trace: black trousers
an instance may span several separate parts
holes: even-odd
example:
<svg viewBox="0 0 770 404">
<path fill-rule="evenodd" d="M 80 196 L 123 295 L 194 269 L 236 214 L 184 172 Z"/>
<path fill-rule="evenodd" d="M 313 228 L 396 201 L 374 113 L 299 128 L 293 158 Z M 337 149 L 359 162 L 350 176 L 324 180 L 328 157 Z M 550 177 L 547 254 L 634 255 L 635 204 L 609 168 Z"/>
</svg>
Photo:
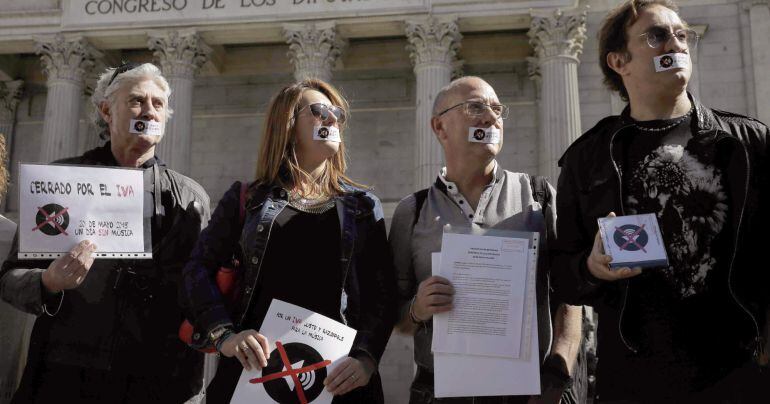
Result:
<svg viewBox="0 0 770 404">
<path fill-rule="evenodd" d="M 42 363 L 35 369 L 27 367 L 19 388 L 13 397 L 12 404 L 38 404 L 59 402 L 70 404 L 127 404 L 154 403 L 172 404 L 183 403 L 197 394 L 196 383 L 188 378 L 142 374 L 129 374 L 120 370 L 108 371 L 46 363 Z M 146 368 L 151 369 L 154 364 L 148 363 Z"/>
<path fill-rule="evenodd" d="M 598 404 L 707 404 L 753 404 L 770 402 L 770 393 L 768 389 L 770 385 L 770 368 L 761 368 L 751 362 L 733 371 L 727 376 L 712 386 L 702 391 L 685 396 L 672 398 L 666 396 L 666 391 L 660 391 L 658 397 L 652 398 L 647 397 L 643 398 L 627 397 L 629 398 L 605 400 L 600 397 L 594 402 Z M 655 392 L 655 386 L 649 386 L 651 391 Z M 633 377 L 631 370 L 628 377 Z"/>
</svg>

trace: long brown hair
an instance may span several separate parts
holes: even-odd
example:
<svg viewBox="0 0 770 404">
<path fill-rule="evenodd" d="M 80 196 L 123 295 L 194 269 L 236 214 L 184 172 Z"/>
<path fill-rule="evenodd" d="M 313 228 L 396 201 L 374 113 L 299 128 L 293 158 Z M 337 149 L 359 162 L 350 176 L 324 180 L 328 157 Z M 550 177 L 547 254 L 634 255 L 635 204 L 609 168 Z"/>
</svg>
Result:
<svg viewBox="0 0 770 404">
<path fill-rule="evenodd" d="M 277 184 L 284 188 L 291 189 L 300 182 L 311 184 L 310 192 L 316 192 L 325 195 L 338 195 L 343 193 L 342 183 L 364 188 L 364 186 L 353 181 L 344 174 L 347 167 L 344 142 L 340 142 L 338 152 L 327 159 L 324 170 L 317 180 L 313 180 L 309 174 L 299 166 L 294 147 L 295 116 L 298 110 L 302 95 L 306 90 L 315 90 L 323 94 L 336 106 L 349 111 L 348 103 L 338 90 L 331 85 L 319 79 L 307 79 L 285 87 L 271 100 L 265 120 L 264 130 L 259 152 L 256 173 L 256 182 L 260 184 Z M 340 137 L 344 131 L 344 125 L 340 125 Z"/>
</svg>

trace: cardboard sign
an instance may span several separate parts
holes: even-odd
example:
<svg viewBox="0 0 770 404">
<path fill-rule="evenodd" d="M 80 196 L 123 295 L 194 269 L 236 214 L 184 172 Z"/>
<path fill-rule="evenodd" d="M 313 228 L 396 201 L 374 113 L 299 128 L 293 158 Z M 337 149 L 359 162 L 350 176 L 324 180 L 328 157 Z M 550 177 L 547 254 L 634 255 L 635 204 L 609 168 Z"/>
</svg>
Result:
<svg viewBox="0 0 770 404">
<path fill-rule="evenodd" d="M 56 258 L 66 253 L 82 240 L 89 240 L 97 245 L 96 258 L 152 258 L 151 252 L 145 252 L 145 236 L 143 210 L 144 206 L 143 171 L 136 169 L 33 164 L 20 164 L 18 182 L 20 205 L 19 228 L 19 259 Z"/>
<path fill-rule="evenodd" d="M 357 331 L 322 315 L 292 304 L 275 299 L 271 303 L 259 332 L 267 338 L 271 350 L 268 364 L 264 369 L 248 371 L 243 370 L 230 403 L 235 404 L 270 403 L 299 403 L 330 404 L 333 398 L 322 383 L 337 362 L 348 355 Z"/>
</svg>

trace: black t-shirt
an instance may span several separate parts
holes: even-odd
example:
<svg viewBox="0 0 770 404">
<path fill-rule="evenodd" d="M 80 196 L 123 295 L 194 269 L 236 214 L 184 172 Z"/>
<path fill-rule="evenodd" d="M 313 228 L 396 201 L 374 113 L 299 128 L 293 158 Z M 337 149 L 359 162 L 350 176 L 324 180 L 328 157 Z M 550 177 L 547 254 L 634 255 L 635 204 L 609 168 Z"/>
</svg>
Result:
<svg viewBox="0 0 770 404">
<path fill-rule="evenodd" d="M 342 271 L 340 263 L 340 225 L 336 209 L 332 209 L 320 214 L 302 212 L 290 206 L 286 206 L 276 219 L 273 225 L 260 272 L 255 296 L 245 328 L 259 330 L 270 304 L 274 298 L 296 305 L 336 320 L 340 321 Z"/>
<path fill-rule="evenodd" d="M 645 269 L 642 274 L 630 280 L 624 311 L 623 330 L 638 349 L 636 354 L 628 352 L 625 358 L 606 359 L 624 367 L 631 377 L 622 378 L 628 386 L 615 386 L 616 391 L 625 391 L 628 397 L 660 397 L 664 394 L 676 396 L 703 389 L 722 377 L 743 360 L 733 323 L 742 316 L 729 293 L 727 284 L 730 237 L 730 200 L 723 169 L 715 159 L 714 144 L 693 139 L 690 114 L 688 116 L 666 120 L 639 122 L 619 136 L 615 151 L 621 169 L 623 198 L 625 214 L 656 213 L 669 260 L 669 267 Z"/>
</svg>

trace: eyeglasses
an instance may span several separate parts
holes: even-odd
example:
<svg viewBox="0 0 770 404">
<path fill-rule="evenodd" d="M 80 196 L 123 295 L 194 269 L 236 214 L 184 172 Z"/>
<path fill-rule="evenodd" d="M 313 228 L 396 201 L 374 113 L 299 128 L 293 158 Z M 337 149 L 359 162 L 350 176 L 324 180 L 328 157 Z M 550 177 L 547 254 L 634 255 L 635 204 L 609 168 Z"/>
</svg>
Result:
<svg viewBox="0 0 770 404">
<path fill-rule="evenodd" d="M 694 30 L 688 29 L 681 29 L 671 33 L 668 29 L 661 27 L 653 27 L 639 36 L 646 36 L 647 44 L 652 48 L 656 49 L 665 44 L 673 37 L 682 44 L 686 44 L 688 49 L 693 49 L 697 45 L 698 35 Z"/>
<path fill-rule="evenodd" d="M 107 87 L 109 87 L 119 74 L 121 74 L 134 69 L 138 67 L 142 64 L 140 63 L 130 62 L 126 62 L 121 65 L 115 69 L 108 83 Z"/>
<path fill-rule="evenodd" d="M 466 115 L 472 117 L 477 117 L 485 114 L 487 110 L 491 110 L 496 119 L 506 119 L 509 113 L 509 109 L 506 105 L 496 104 L 492 105 L 476 101 L 466 101 L 450 107 L 438 113 L 436 116 L 440 116 L 451 110 L 461 106 L 464 106 L 463 110 Z"/>
<path fill-rule="evenodd" d="M 332 106 L 321 103 L 312 103 L 314 104 L 309 104 L 299 109 L 294 115 L 297 115 L 306 108 L 309 108 L 313 116 L 324 121 L 328 121 L 330 114 L 334 115 L 336 121 L 340 124 L 344 124 L 346 120 L 346 114 L 345 110 L 339 107 L 331 105 Z"/>
</svg>

